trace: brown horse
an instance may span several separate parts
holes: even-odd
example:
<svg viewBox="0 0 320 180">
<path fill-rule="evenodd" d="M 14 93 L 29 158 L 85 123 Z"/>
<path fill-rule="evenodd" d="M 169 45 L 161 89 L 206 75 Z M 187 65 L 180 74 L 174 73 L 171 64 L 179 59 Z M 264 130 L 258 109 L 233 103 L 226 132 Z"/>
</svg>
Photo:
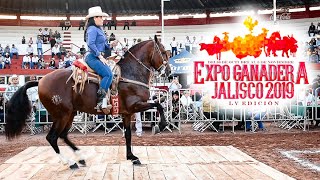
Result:
<svg viewBox="0 0 320 180">
<path fill-rule="evenodd" d="M 46 138 L 57 154 L 63 163 L 68 163 L 71 169 L 79 168 L 76 162 L 65 157 L 61 154 L 57 142 L 58 138 L 62 138 L 66 144 L 72 148 L 78 157 L 80 165 L 85 165 L 85 161 L 80 155 L 80 151 L 68 138 L 67 134 L 72 125 L 74 117 L 77 111 L 93 114 L 99 114 L 95 108 L 97 101 L 97 95 L 98 85 L 93 83 L 86 84 L 84 91 L 80 94 L 74 91 L 72 87 L 75 83 L 72 81 L 66 81 L 71 74 L 71 70 L 56 70 L 46 75 L 38 82 L 28 82 L 17 91 L 10 100 L 7 105 L 5 133 L 8 139 L 12 139 L 20 134 L 31 111 L 31 105 L 26 94 L 26 90 L 31 87 L 38 85 L 38 91 L 40 100 L 51 116 L 53 120 L 52 126 Z M 167 66 L 168 56 L 163 46 L 155 36 L 155 39 L 142 42 L 132 47 L 129 51 L 125 53 L 124 58 L 119 61 L 119 65 L 122 73 L 122 77 L 139 83 L 124 82 L 120 81 L 118 88 L 120 101 L 120 113 L 123 118 L 123 124 L 125 129 L 126 149 L 126 154 L 127 160 L 131 160 L 135 164 L 141 164 L 138 157 L 134 156 L 131 150 L 131 129 L 130 127 L 131 117 L 134 113 L 144 111 L 154 107 L 158 109 L 161 119 L 159 124 L 160 130 L 163 130 L 167 124 L 163 113 L 163 109 L 159 103 L 147 103 L 149 96 L 149 88 L 140 84 L 149 84 L 150 80 L 150 75 L 154 70 L 163 71 L 165 68 L 168 73 L 171 67 Z"/>
</svg>

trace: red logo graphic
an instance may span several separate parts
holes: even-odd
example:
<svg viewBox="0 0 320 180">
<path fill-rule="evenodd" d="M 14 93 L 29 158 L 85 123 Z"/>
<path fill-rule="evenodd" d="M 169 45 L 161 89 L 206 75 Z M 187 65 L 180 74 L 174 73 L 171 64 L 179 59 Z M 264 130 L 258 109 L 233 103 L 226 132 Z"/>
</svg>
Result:
<svg viewBox="0 0 320 180">
<path fill-rule="evenodd" d="M 278 51 L 282 51 L 282 57 L 287 56 L 285 57 L 289 58 L 289 52 L 294 58 L 298 48 L 297 44 L 297 40 L 292 36 L 294 35 L 281 37 L 280 32 L 273 32 L 268 38 L 267 35 L 269 30 L 262 28 L 262 32 L 258 35 L 254 37 L 253 32 L 254 27 L 258 25 L 258 20 L 253 21 L 253 20 L 250 16 L 246 18 L 243 24 L 247 27 L 250 33 L 245 35 L 244 37 L 238 36 L 234 38 L 233 42 L 229 42 L 228 32 L 224 32 L 223 40 L 217 36 L 214 36 L 213 40 L 213 44 L 209 44 L 201 43 L 200 46 L 201 46 L 200 50 L 206 50 L 210 56 L 217 55 L 217 59 L 220 60 L 222 52 L 226 52 L 231 50 L 237 58 L 241 59 L 248 56 L 252 56 L 256 58 L 260 56 L 263 50 L 266 56 L 269 57 L 272 55 L 275 57 L 279 56 L 275 53 Z"/>
<path fill-rule="evenodd" d="M 119 98 L 118 94 L 117 96 L 115 95 L 111 95 L 111 101 L 112 109 L 111 113 L 113 116 L 117 116 L 119 113 L 120 107 Z"/>
</svg>

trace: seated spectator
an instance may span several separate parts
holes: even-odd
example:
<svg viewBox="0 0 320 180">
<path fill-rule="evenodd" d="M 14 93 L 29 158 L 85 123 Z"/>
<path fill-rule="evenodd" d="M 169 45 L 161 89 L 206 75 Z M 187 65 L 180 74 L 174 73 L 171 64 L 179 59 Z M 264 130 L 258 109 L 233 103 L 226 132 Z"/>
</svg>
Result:
<svg viewBox="0 0 320 180">
<path fill-rule="evenodd" d="M 81 49 L 80 47 L 80 54 L 83 55 L 86 53 L 85 45 L 82 45 Z"/>
<path fill-rule="evenodd" d="M 25 54 L 24 58 L 23 56 L 22 65 L 22 69 L 28 69 L 28 66 L 31 67 L 30 62 L 31 64 L 31 57 L 30 59 L 29 54 Z"/>
<path fill-rule="evenodd" d="M 202 98 L 203 110 L 203 115 L 208 119 L 213 119 L 213 118 L 217 120 L 222 120 L 222 114 L 221 114 L 218 113 L 218 109 L 217 104 L 214 99 L 211 98 L 210 93 L 208 93 Z M 214 126 L 216 130 L 220 131 L 219 124 L 220 126 L 221 122 L 214 122 L 213 125 Z M 219 114 L 219 118 L 218 119 L 218 114 Z"/>
<path fill-rule="evenodd" d="M 55 44 L 55 46 L 51 49 L 52 53 L 52 58 L 54 58 L 55 54 L 60 60 L 61 58 L 61 54 L 60 49 L 58 45 L 59 44 Z"/>
<path fill-rule="evenodd" d="M 5 68 L 4 66 L 5 69 L 6 67 L 7 64 L 10 69 L 11 64 L 11 59 L 9 53 L 6 53 L 4 57 Z"/>
<path fill-rule="evenodd" d="M 131 24 L 131 26 L 136 26 L 136 21 L 134 19 Z"/>
<path fill-rule="evenodd" d="M 264 131 L 265 131 L 264 125 L 263 125 L 262 121 L 261 121 L 266 114 L 266 109 L 263 108 L 255 111 L 249 111 L 248 114 L 250 118 L 251 119 L 245 119 L 247 120 L 246 123 L 246 129 L 250 131 L 251 129 L 252 131 L 251 122 L 250 120 L 253 118 L 253 120 L 259 120 L 257 121 L 259 130 Z"/>
<path fill-rule="evenodd" d="M 38 32 L 37 36 L 41 36 L 40 37 L 43 41 L 43 31 L 41 27 Z"/>
<path fill-rule="evenodd" d="M 61 34 L 56 30 L 55 29 L 54 38 L 61 38 Z"/>
<path fill-rule="evenodd" d="M 77 59 L 75 54 L 71 52 L 70 53 L 70 64 L 71 66 L 76 59 Z"/>
<path fill-rule="evenodd" d="M 4 56 L 7 52 L 10 56 L 10 50 L 11 52 L 9 45 L 9 43 L 5 48 L 3 54 Z"/>
<path fill-rule="evenodd" d="M 72 25 L 71 26 L 71 21 L 70 20 L 66 20 L 65 23 L 65 30 L 69 30 L 69 29 Z"/>
<path fill-rule="evenodd" d="M 32 46 L 30 45 L 32 44 L 29 44 L 26 51 L 27 51 L 28 54 L 32 56 L 34 51 Z"/>
<path fill-rule="evenodd" d="M 35 55 L 31 56 L 32 57 L 31 60 L 31 69 L 36 69 L 35 67 L 36 65 L 39 70 L 39 66 L 38 62 L 39 64 L 39 59 L 37 55 L 33 54 Z"/>
<path fill-rule="evenodd" d="M 309 58 L 309 62 L 314 63 L 319 63 L 319 51 L 318 53 L 319 49 L 317 48 L 313 48 L 313 51 L 310 52 Z"/>
<path fill-rule="evenodd" d="M 22 44 L 25 44 L 26 42 L 25 36 L 23 36 L 22 39 Z"/>
<path fill-rule="evenodd" d="M 310 38 L 312 36 L 310 35 L 312 32 L 314 37 L 315 35 L 317 32 L 316 33 L 316 28 L 314 24 L 312 22 L 310 26 L 309 27 L 308 33 Z"/>
<path fill-rule="evenodd" d="M 65 57 L 64 55 L 64 67 L 67 68 L 71 66 L 71 54 L 69 51 L 66 55 Z"/>
<path fill-rule="evenodd" d="M 4 55 L 4 50 L 1 45 L 0 43 L 0 54 L 3 55 Z"/>
<path fill-rule="evenodd" d="M 182 86 L 179 82 L 179 81 L 178 77 L 174 77 L 171 84 L 169 86 L 169 91 L 179 91 L 182 87 Z"/>
<path fill-rule="evenodd" d="M 181 100 L 182 105 L 186 107 L 188 107 L 192 105 L 193 103 L 193 101 L 190 96 L 190 92 L 189 91 L 185 91 L 184 90 L 183 95 L 180 100 Z"/>
<path fill-rule="evenodd" d="M 64 69 L 65 67 L 64 61 L 61 59 L 59 61 L 59 67 L 57 68 L 61 69 Z"/>
<path fill-rule="evenodd" d="M 82 27 L 83 31 L 85 26 L 85 21 L 83 20 L 82 19 L 79 23 L 79 29 L 78 29 L 79 31 Z"/>
<path fill-rule="evenodd" d="M 5 63 L 4 57 L 3 57 L 1 53 L 0 54 L 0 69 L 4 69 Z"/>
<path fill-rule="evenodd" d="M 12 59 L 14 54 L 15 55 L 17 60 L 19 57 L 18 50 L 13 43 L 12 46 L 10 54 L 11 59 Z"/>
<path fill-rule="evenodd" d="M 125 30 L 126 26 L 127 27 L 129 31 L 129 22 L 127 21 L 124 22 L 124 26 L 123 30 Z"/>
<path fill-rule="evenodd" d="M 60 49 L 61 55 L 66 56 L 67 52 L 66 48 L 62 45 L 64 44 L 60 44 Z"/>
<path fill-rule="evenodd" d="M 60 46 L 61 48 L 62 40 L 61 38 L 60 38 L 55 38 L 56 43 L 61 45 Z"/>
<path fill-rule="evenodd" d="M 38 69 L 45 69 L 45 61 L 41 58 L 39 58 L 38 65 Z"/>
<path fill-rule="evenodd" d="M 49 41 L 49 36 L 50 38 L 48 28 L 45 28 L 43 32 L 42 31 L 43 40 L 45 44 Z"/>
<path fill-rule="evenodd" d="M 316 40 L 316 45 L 314 46 L 319 47 L 320 45 L 320 36 L 318 35 L 316 36 L 318 36 Z"/>
<path fill-rule="evenodd" d="M 33 44 L 33 40 L 31 36 L 28 42 L 28 44 L 32 44 L 31 45 Z"/>
<path fill-rule="evenodd" d="M 51 60 L 49 64 L 49 69 L 56 69 L 55 60 L 55 58 L 51 58 Z"/>
</svg>

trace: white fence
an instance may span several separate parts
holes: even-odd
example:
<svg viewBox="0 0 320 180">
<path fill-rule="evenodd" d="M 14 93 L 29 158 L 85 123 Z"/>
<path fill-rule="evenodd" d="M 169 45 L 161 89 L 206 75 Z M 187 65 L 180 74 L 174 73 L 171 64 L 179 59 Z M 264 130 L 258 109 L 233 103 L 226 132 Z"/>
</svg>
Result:
<svg viewBox="0 0 320 180">
<path fill-rule="evenodd" d="M 195 89 L 182 89 L 178 92 L 180 101 L 174 104 L 172 102 L 172 92 L 157 89 L 151 91 L 151 97 L 150 102 L 159 102 L 164 109 L 164 115 L 168 124 L 165 130 L 171 131 L 176 130 L 181 134 L 181 123 L 192 123 L 192 128 L 197 131 L 202 132 L 209 128 L 215 131 L 224 131 L 227 126 L 232 128 L 233 133 L 237 127 L 243 126 L 245 131 L 249 130 L 254 131 L 264 122 L 269 122 L 277 127 L 289 130 L 293 128 L 298 128 L 306 131 L 313 120 L 319 120 L 318 111 L 320 115 L 320 107 L 318 101 L 319 97 L 315 95 L 313 103 L 307 104 L 298 99 L 292 100 L 286 105 L 273 106 L 269 107 L 264 110 L 253 111 L 252 109 L 241 109 L 235 106 L 231 108 L 224 108 L 214 103 L 209 103 L 209 111 L 205 97 L 206 95 L 203 90 Z M 72 128 L 69 131 L 78 131 L 84 134 L 95 131 L 100 128 L 104 129 L 106 135 L 116 129 L 120 129 L 123 131 L 121 116 L 116 116 L 106 115 L 102 116 L 94 115 L 78 112 L 74 119 Z M 38 101 L 33 102 L 34 107 L 32 113 L 27 121 L 26 130 L 31 132 L 31 134 L 36 134 L 44 131 L 50 127 L 52 123 L 50 115 Z M 141 124 L 147 124 L 154 125 L 158 123 L 160 119 L 159 112 L 155 109 L 151 109 L 141 113 Z M 0 112 L 0 131 L 4 131 L 4 126 L 6 122 L 5 113 L 6 109 L 2 97 L 1 101 L 2 109 Z M 192 94 L 197 91 L 197 96 L 193 95 L 187 102 L 182 100 L 187 93 Z M 0 92 L 2 96 L 5 92 Z M 320 89 L 315 90 L 317 93 Z"/>
</svg>

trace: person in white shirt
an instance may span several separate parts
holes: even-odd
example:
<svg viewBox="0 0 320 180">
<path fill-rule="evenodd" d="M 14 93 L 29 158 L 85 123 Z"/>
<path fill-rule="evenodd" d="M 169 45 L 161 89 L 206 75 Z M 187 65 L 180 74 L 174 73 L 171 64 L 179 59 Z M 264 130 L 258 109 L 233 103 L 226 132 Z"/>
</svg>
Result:
<svg viewBox="0 0 320 180">
<path fill-rule="evenodd" d="M 185 46 L 186 51 L 190 52 L 190 47 L 192 43 L 191 42 L 188 35 L 187 37 L 186 35 Z"/>
<path fill-rule="evenodd" d="M 75 54 L 71 52 L 70 55 L 70 65 L 74 64 L 73 63 L 77 58 Z"/>
<path fill-rule="evenodd" d="M 45 42 L 46 44 L 49 40 L 50 35 L 49 34 L 48 28 L 45 28 L 43 32 L 42 31 L 43 37 L 44 44 Z"/>
<path fill-rule="evenodd" d="M 183 95 L 180 99 L 181 102 L 183 106 L 188 107 L 192 105 L 193 103 L 193 101 L 190 96 L 190 92 L 189 91 L 185 91 L 184 90 Z"/>
<path fill-rule="evenodd" d="M 304 97 L 303 105 L 306 106 L 310 106 L 314 105 L 315 99 L 314 95 L 309 91 L 311 90 L 306 90 L 305 99 Z"/>
<path fill-rule="evenodd" d="M 39 97 L 38 96 L 38 87 L 36 86 L 37 87 L 32 87 L 28 89 L 27 90 L 27 94 L 29 99 L 32 103 L 33 104 L 37 101 Z M 36 77 L 34 76 L 30 76 L 30 81 L 36 81 Z"/>
<path fill-rule="evenodd" d="M 172 49 L 171 54 L 172 52 L 172 56 L 178 55 L 177 54 L 177 48 L 179 44 L 178 43 L 175 39 L 175 37 L 173 37 L 173 39 L 171 43 L 170 44 L 170 45 Z"/>
<path fill-rule="evenodd" d="M 59 64 L 58 68 L 60 69 L 64 69 L 65 68 L 65 64 L 63 60 L 61 59 L 59 60 Z"/>
<path fill-rule="evenodd" d="M 38 68 L 38 63 L 39 59 L 37 55 L 34 54 L 31 59 L 31 69 L 35 69 L 34 67 L 36 64 Z"/>
<path fill-rule="evenodd" d="M 26 55 L 23 57 L 22 69 L 28 69 L 27 65 L 30 65 L 31 60 L 28 54 L 24 54 Z"/>
<path fill-rule="evenodd" d="M 55 55 L 60 59 L 61 59 L 61 55 L 60 48 L 57 43 L 56 43 L 54 47 L 53 46 L 51 50 L 52 52 L 52 57 L 53 59 Z"/>
<path fill-rule="evenodd" d="M 199 46 L 199 45 L 198 41 L 197 41 L 195 36 L 194 35 L 192 42 L 192 53 L 195 54 L 196 54 L 197 50 L 197 49 Z"/>
<path fill-rule="evenodd" d="M 182 86 L 179 82 L 178 78 L 176 77 L 174 77 L 171 84 L 169 86 L 169 90 L 170 92 L 175 91 L 177 91 L 182 88 Z"/>
<path fill-rule="evenodd" d="M 27 52 L 29 55 L 33 55 L 33 48 L 30 43 L 27 48 Z"/>
</svg>

